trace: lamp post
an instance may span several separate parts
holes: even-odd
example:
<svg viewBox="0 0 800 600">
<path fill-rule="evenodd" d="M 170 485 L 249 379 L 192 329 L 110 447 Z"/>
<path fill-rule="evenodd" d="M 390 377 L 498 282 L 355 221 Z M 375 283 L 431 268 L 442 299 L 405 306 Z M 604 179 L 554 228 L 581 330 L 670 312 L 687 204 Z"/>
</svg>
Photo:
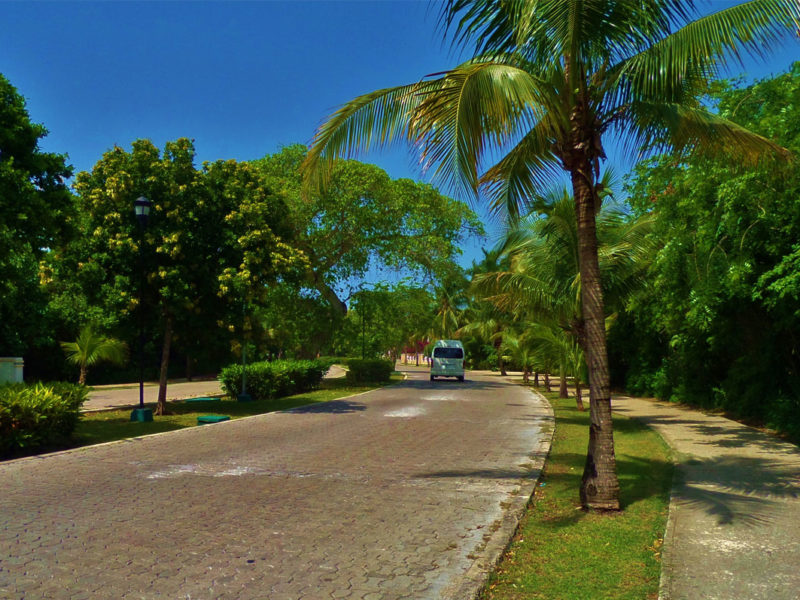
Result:
<svg viewBox="0 0 800 600">
<path fill-rule="evenodd" d="M 144 407 L 144 345 L 143 312 L 144 267 L 143 254 L 144 230 L 146 229 L 152 204 L 146 197 L 140 196 L 134 202 L 134 213 L 139 226 L 138 271 L 139 271 L 138 304 L 139 354 L 139 407 L 132 411 L 130 420 L 143 422 L 148 421 L 153 421 L 153 410 Z"/>
</svg>

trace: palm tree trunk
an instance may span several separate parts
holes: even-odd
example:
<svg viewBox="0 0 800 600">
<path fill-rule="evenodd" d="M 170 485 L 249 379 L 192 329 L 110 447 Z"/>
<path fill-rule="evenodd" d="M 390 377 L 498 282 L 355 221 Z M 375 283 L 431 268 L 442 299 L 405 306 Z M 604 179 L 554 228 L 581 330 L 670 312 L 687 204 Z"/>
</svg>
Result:
<svg viewBox="0 0 800 600">
<path fill-rule="evenodd" d="M 86 384 L 87 372 L 87 367 L 85 363 L 80 365 L 79 384 L 84 385 Z"/>
<path fill-rule="evenodd" d="M 529 367 L 524 367 L 523 370 L 523 382 L 528 385 L 530 378 L 530 372 L 528 368 Z"/>
<path fill-rule="evenodd" d="M 581 483 L 580 494 L 583 507 L 604 510 L 619 510 L 619 486 L 616 470 L 610 397 L 610 381 L 605 329 L 604 308 L 598 259 L 595 215 L 598 208 L 593 187 L 592 165 L 585 153 L 579 153 L 570 166 L 570 171 L 576 208 L 581 286 L 582 311 L 584 320 L 586 337 L 586 361 L 588 366 L 590 397 L 590 424 L 587 457 Z"/>
<path fill-rule="evenodd" d="M 502 356 L 502 352 L 501 352 L 500 348 L 502 344 L 502 340 L 499 338 L 494 341 L 494 346 L 497 353 L 498 361 L 498 367 L 500 371 L 501 376 L 507 376 L 507 374 Z"/>
<path fill-rule="evenodd" d="M 539 371 L 537 370 L 538 371 L 534 371 L 534 387 L 538 388 L 539 386 Z"/>
<path fill-rule="evenodd" d="M 171 317 L 167 317 L 166 321 L 164 339 L 162 349 L 159 384 L 158 401 L 155 415 L 161 415 L 168 414 L 166 402 L 167 384 L 170 351 L 172 335 L 173 334 Z"/>
<path fill-rule="evenodd" d="M 576 378 L 575 383 L 575 394 L 577 409 L 582 412 L 585 410 L 582 398 L 582 390 L 580 380 Z"/>
<path fill-rule="evenodd" d="M 544 381 L 545 391 L 549 393 L 551 390 L 549 372 L 545 372 L 544 377 Z"/>
<path fill-rule="evenodd" d="M 565 374 L 566 370 L 563 363 L 560 368 L 559 396 L 559 398 L 563 399 L 568 398 L 567 383 Z"/>
</svg>

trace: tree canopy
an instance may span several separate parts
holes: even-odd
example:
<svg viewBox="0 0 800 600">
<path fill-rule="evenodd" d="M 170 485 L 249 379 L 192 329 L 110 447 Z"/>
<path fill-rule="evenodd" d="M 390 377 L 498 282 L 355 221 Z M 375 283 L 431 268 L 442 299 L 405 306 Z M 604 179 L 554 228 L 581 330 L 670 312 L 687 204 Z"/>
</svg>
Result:
<svg viewBox="0 0 800 600">
<path fill-rule="evenodd" d="M 45 126 L 31 122 L 24 99 L 5 77 L 0 74 L 0 355 L 22 354 L 28 346 L 53 339 L 44 319 L 30 318 L 33 313 L 44 314 L 47 301 L 39 286 L 39 262 L 49 250 L 61 244 L 74 233 L 69 227 L 70 217 L 74 212 L 73 200 L 65 182 L 72 174 L 64 155 L 42 152 L 38 142 L 48 134 Z"/>
</svg>

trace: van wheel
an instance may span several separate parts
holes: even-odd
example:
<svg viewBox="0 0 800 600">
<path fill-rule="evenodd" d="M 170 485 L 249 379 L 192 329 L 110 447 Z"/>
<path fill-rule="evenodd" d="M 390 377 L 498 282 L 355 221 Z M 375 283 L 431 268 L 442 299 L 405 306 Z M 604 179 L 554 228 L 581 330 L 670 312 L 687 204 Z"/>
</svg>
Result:
<svg viewBox="0 0 800 600">
<path fill-rule="evenodd" d="M 434 381 L 435 379 L 436 378 L 432 375 L 430 375 L 430 381 Z"/>
<path fill-rule="evenodd" d="M 459 376 L 457 381 L 464 382 L 465 379 L 464 376 Z"/>
</svg>

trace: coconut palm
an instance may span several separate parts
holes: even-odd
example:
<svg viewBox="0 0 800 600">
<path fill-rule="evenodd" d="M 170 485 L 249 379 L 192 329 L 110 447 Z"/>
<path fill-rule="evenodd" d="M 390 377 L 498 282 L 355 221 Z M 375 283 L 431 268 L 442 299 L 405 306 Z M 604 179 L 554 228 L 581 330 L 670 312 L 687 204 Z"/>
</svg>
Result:
<svg viewBox="0 0 800 600">
<path fill-rule="evenodd" d="M 598 179 L 607 137 L 617 136 L 628 149 L 684 149 L 697 153 L 723 152 L 740 162 L 754 162 L 765 154 L 787 155 L 778 145 L 710 112 L 698 99 L 721 66 L 746 51 L 759 55 L 798 29 L 798 0 L 755 0 L 701 17 L 691 0 L 451 0 L 442 7 L 441 22 L 458 43 L 475 47 L 474 59 L 431 79 L 365 94 L 343 105 L 318 131 L 304 166 L 312 184 L 323 185 L 335 158 L 405 140 L 418 152 L 421 165 L 446 184 L 473 194 L 481 185 L 490 205 L 514 218 L 536 189 L 565 172 L 572 186 L 578 230 L 582 304 L 590 388 L 591 423 L 587 456 L 581 484 L 581 499 L 584 507 L 619 509 L 619 488 L 615 466 L 603 300 L 597 254 L 595 216 L 600 207 Z M 499 152 L 506 155 L 483 173 L 486 161 Z"/>
<path fill-rule="evenodd" d="M 68 362 L 78 365 L 80 369 L 79 384 L 85 384 L 89 366 L 102 362 L 110 362 L 114 364 L 123 364 L 127 358 L 127 347 L 125 343 L 114 338 L 104 336 L 95 332 L 90 324 L 82 328 L 75 342 L 61 342 L 60 344 L 65 354 Z"/>
</svg>

